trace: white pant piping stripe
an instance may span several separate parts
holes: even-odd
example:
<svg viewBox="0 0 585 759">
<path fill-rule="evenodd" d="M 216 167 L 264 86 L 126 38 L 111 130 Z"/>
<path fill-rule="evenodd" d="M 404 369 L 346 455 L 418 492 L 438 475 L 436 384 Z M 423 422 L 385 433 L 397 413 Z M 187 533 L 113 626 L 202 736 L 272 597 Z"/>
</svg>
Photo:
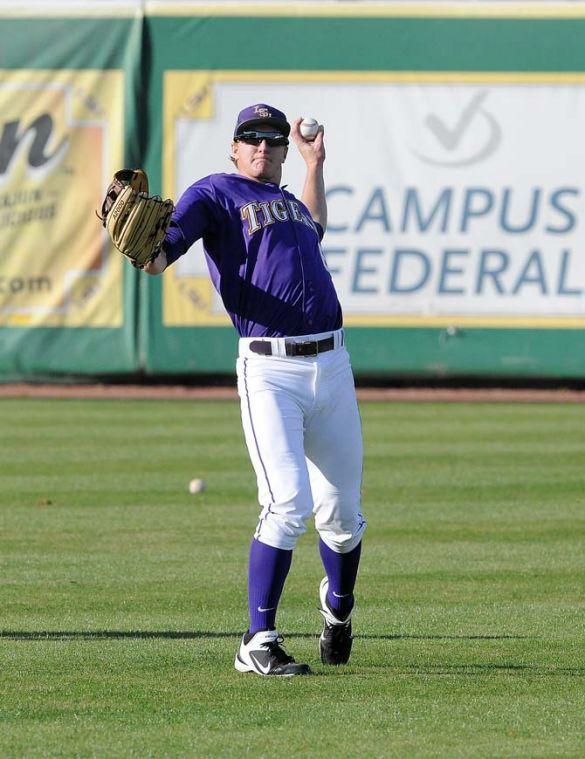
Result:
<svg viewBox="0 0 585 759">
<path fill-rule="evenodd" d="M 247 375 L 247 359 L 244 359 L 244 383 L 249 419 L 257 453 L 260 461 L 272 502 L 274 502 L 274 497 L 265 466 L 261 455 L 252 417 L 250 399 L 248 388 Z M 256 540 L 259 536 L 262 524 L 262 523 L 270 511 L 272 504 L 269 504 L 266 515 L 260 519 L 255 532 L 254 537 Z"/>
</svg>

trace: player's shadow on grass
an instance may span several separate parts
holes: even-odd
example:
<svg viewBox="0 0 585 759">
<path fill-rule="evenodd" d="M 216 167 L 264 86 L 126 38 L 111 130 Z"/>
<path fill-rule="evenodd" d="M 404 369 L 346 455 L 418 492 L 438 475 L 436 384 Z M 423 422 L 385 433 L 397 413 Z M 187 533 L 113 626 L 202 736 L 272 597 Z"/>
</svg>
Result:
<svg viewBox="0 0 585 759">
<path fill-rule="evenodd" d="M 0 639 L 4 638 L 16 640 L 48 640 L 89 639 L 191 639 L 214 638 L 241 638 L 241 632 L 195 631 L 127 631 L 109 630 L 63 631 L 59 630 L 41 631 L 20 631 L 0 630 Z"/>
<path fill-rule="evenodd" d="M 439 663 L 434 665 L 430 663 L 400 666 L 400 672 L 408 674 L 442 676 L 442 675 L 473 676 L 512 673 L 510 674 L 557 675 L 579 677 L 585 677 L 585 667 L 559 667 L 534 664 L 517 664 L 510 662 L 503 662 L 499 663 L 491 662 L 489 663 L 452 664 Z"/>
<path fill-rule="evenodd" d="M 0 639 L 19 640 L 24 641 L 59 640 L 132 639 L 239 639 L 241 632 L 219 631 L 129 631 L 107 630 L 67 631 L 58 630 L 32 631 L 0 630 Z M 585 678 L 585 667 L 551 667 L 529 664 L 516 664 L 511 662 L 458 664 L 432 663 L 426 663 L 398 666 L 397 671 L 405 674 L 443 676 L 470 676 L 504 674 L 568 675 Z M 530 636 L 508 635 L 457 635 L 365 634 L 356 636 L 357 639 L 378 640 L 471 640 L 518 640 L 535 639 Z M 306 633 L 291 633 L 286 637 L 315 639 L 318 634 Z M 386 660 L 378 665 L 374 665 L 373 669 L 388 669 L 392 665 Z M 373 664 L 369 663 L 365 669 L 371 670 Z M 318 671 L 319 676 L 325 674 Z M 344 672 L 344 667 L 339 672 Z"/>
<path fill-rule="evenodd" d="M 70 631 L 56 630 L 34 631 L 22 631 L 0 630 L 0 638 L 19 640 L 55 640 L 78 639 L 196 639 L 233 638 L 238 640 L 241 636 L 241 632 L 215 631 L 151 631 L 87 630 Z M 358 639 L 377 640 L 400 640 L 404 639 L 421 640 L 521 640 L 532 639 L 531 636 L 507 635 L 426 635 L 404 634 L 364 634 L 354 636 Z M 318 637 L 318 633 L 292 633 L 287 634 L 287 638 L 313 638 Z"/>
</svg>

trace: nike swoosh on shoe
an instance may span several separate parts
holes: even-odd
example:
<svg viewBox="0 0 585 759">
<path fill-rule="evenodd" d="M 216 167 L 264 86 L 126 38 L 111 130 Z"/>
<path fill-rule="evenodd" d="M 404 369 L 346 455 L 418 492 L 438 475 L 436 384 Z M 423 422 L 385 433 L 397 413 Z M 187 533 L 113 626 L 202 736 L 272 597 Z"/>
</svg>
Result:
<svg viewBox="0 0 585 759">
<path fill-rule="evenodd" d="M 249 655 L 252 661 L 256 667 L 262 674 L 267 675 L 270 670 L 270 664 L 263 665 L 255 655 L 251 652 Z"/>
</svg>

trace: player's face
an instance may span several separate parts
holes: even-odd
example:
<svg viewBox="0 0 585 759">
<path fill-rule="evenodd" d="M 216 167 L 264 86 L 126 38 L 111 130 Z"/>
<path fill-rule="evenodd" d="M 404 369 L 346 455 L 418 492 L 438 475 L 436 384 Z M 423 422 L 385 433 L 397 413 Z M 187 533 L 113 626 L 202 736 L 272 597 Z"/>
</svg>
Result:
<svg viewBox="0 0 585 759">
<path fill-rule="evenodd" d="M 259 141 L 258 138 L 247 141 L 243 138 L 232 143 L 232 155 L 236 162 L 237 169 L 240 174 L 256 181 L 280 183 L 282 172 L 282 165 L 286 157 L 287 147 L 281 144 L 270 144 L 266 139 Z M 259 125 L 254 127 L 251 133 L 271 135 L 275 133 L 274 127 L 267 125 Z"/>
</svg>

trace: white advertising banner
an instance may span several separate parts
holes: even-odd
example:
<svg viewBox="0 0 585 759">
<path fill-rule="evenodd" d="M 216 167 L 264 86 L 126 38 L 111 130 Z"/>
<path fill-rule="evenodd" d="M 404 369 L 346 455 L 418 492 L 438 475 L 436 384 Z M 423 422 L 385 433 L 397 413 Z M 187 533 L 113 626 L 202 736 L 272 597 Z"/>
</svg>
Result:
<svg viewBox="0 0 585 759">
<path fill-rule="evenodd" d="M 165 192 L 176 199 L 193 182 L 209 173 L 234 170 L 227 158 L 236 114 L 245 106 L 262 101 L 284 110 L 288 117 L 313 116 L 325 125 L 327 157 L 326 166 L 329 224 L 322 246 L 343 306 L 346 324 L 576 327 L 585 325 L 585 255 L 583 178 L 585 174 L 585 76 L 574 75 L 330 73 L 168 72 L 165 79 Z M 210 289 L 199 244 L 173 267 L 166 294 L 165 321 L 170 324 L 221 323 L 224 308 Z M 300 196 L 305 168 L 293 145 L 284 169 L 284 183 Z"/>
</svg>

